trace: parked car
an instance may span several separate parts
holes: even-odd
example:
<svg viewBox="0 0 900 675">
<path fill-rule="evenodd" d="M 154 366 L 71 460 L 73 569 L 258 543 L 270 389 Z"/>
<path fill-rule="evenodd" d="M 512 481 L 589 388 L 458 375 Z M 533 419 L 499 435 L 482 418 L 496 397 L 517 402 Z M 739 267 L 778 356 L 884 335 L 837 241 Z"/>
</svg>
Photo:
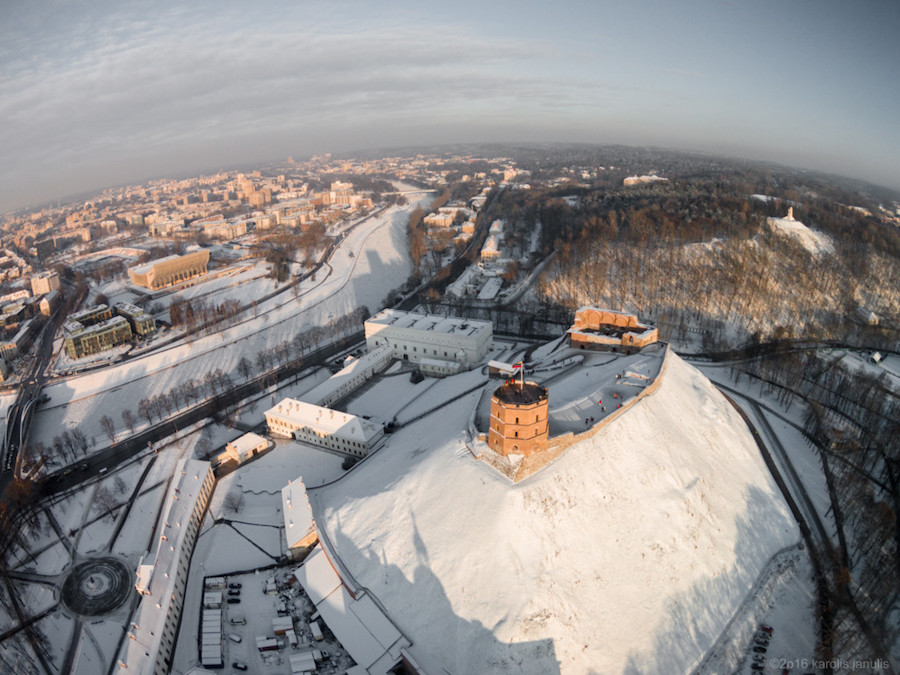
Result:
<svg viewBox="0 0 900 675">
<path fill-rule="evenodd" d="M 765 633 L 772 634 L 774 629 L 770 626 L 766 624 L 762 623 L 759 626 L 760 630 L 764 631 Z"/>
<path fill-rule="evenodd" d="M 232 667 L 237 670 L 242 671 L 246 671 L 248 670 L 248 666 L 244 663 L 237 661 L 232 662 Z"/>
<path fill-rule="evenodd" d="M 240 596 L 241 592 L 240 590 L 236 589 L 229 589 L 226 593 L 230 596 Z"/>
<path fill-rule="evenodd" d="M 228 587 L 232 589 L 240 589 L 242 588 L 242 584 L 238 582 L 232 582 L 228 584 Z"/>
<path fill-rule="evenodd" d="M 241 636 L 234 633 L 230 633 L 229 632 L 228 637 L 232 642 L 238 643 L 242 643 L 242 638 Z"/>
<path fill-rule="evenodd" d="M 230 604 L 240 604 L 241 600 L 237 597 L 228 597 L 227 599 L 227 603 Z"/>
<path fill-rule="evenodd" d="M 762 663 L 755 662 L 751 664 L 751 670 L 758 671 L 763 671 L 765 667 Z"/>
<path fill-rule="evenodd" d="M 246 619 L 242 617 L 232 617 L 229 622 L 233 625 L 245 625 L 246 623 Z"/>
<path fill-rule="evenodd" d="M 766 648 L 761 646 L 754 646 L 753 649 L 754 652 L 762 654 L 766 653 Z"/>
</svg>

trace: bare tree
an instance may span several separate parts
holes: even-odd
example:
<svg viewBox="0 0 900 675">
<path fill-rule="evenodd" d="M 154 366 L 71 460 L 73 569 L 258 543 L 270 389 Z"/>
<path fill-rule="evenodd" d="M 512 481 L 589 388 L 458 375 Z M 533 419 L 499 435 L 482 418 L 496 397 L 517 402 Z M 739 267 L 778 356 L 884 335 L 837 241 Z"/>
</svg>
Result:
<svg viewBox="0 0 900 675">
<path fill-rule="evenodd" d="M 107 415 L 103 415 L 99 421 L 101 427 L 107 435 L 109 439 L 111 444 L 115 442 L 115 438 L 116 434 L 114 421 Z"/>
<path fill-rule="evenodd" d="M 213 446 L 212 442 L 209 437 L 204 434 L 198 441 L 196 446 L 197 454 L 204 459 L 208 458 Z"/>
<path fill-rule="evenodd" d="M 80 429 L 76 428 L 71 431 L 71 436 L 74 446 L 84 454 L 87 454 L 88 444 L 88 439 Z"/>
<path fill-rule="evenodd" d="M 226 495 L 225 502 L 225 506 L 231 511 L 236 514 L 239 513 L 243 505 L 244 498 L 243 493 L 239 488 L 235 487 Z"/>
<path fill-rule="evenodd" d="M 114 511 L 118 506 L 116 498 L 110 489 L 104 485 L 102 485 L 97 490 L 95 494 L 95 500 L 108 515 L 112 516 Z"/>
<path fill-rule="evenodd" d="M 121 414 L 123 421 L 128 428 L 131 433 L 133 433 L 135 424 L 136 421 L 132 412 L 130 409 L 124 409 Z"/>
<path fill-rule="evenodd" d="M 238 372 L 244 380 L 248 379 L 253 371 L 252 365 L 248 359 L 244 356 L 242 356 L 237 366 Z"/>
</svg>

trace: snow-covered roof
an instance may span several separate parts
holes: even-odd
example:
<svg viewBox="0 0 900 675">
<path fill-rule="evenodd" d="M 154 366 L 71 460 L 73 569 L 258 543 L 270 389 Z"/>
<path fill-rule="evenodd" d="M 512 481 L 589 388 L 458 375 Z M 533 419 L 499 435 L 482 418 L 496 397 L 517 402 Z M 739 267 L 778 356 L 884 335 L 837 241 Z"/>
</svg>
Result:
<svg viewBox="0 0 900 675">
<path fill-rule="evenodd" d="M 282 490 L 282 509 L 285 527 L 285 535 L 288 547 L 291 548 L 315 530 L 315 524 L 307 496 L 305 485 L 301 476 L 287 484 Z"/>
<path fill-rule="evenodd" d="M 141 593 L 140 602 L 132 618 L 131 639 L 124 641 L 120 655 L 121 660 L 136 672 L 152 672 L 159 647 L 176 580 L 187 571 L 179 569 L 181 549 L 196 504 L 210 469 L 210 463 L 205 461 L 181 459 L 176 465 L 175 478 L 170 485 L 158 529 L 159 535 L 150 551 L 140 564 L 135 585 Z"/>
<path fill-rule="evenodd" d="M 387 364 L 391 359 L 392 350 L 388 345 L 382 345 L 357 358 L 351 360 L 339 371 L 326 380 L 302 396 L 305 400 L 318 405 L 329 400 L 335 392 L 339 390 L 359 374 L 371 368 L 377 368 L 381 365 Z"/>
<path fill-rule="evenodd" d="M 489 279 L 479 293 L 477 297 L 478 300 L 490 300 L 496 297 L 502 287 L 503 279 L 499 277 L 494 277 Z"/>
<path fill-rule="evenodd" d="M 346 588 L 322 548 L 316 548 L 295 574 L 324 621 L 356 663 L 370 675 L 385 675 L 401 656 L 400 650 L 408 646 L 409 642 L 369 596 L 363 592 L 357 592 L 355 598 Z"/>
<path fill-rule="evenodd" d="M 273 408 L 265 412 L 266 416 L 276 416 L 301 428 L 308 427 L 327 436 L 334 435 L 339 437 L 364 443 L 368 443 L 382 432 L 381 426 L 351 414 L 338 411 L 290 398 L 285 398 Z"/>
<path fill-rule="evenodd" d="M 177 259 L 183 256 L 176 254 L 175 254 L 149 261 L 145 263 L 129 268 L 129 271 L 135 274 L 145 274 L 149 272 L 158 264 L 168 261 Z"/>
<path fill-rule="evenodd" d="M 459 335 L 475 335 L 484 331 L 493 331 L 491 322 L 455 317 L 447 317 L 438 315 L 413 313 L 388 308 L 383 310 L 366 321 L 366 325 L 380 326 L 389 326 L 429 332 Z"/>
<path fill-rule="evenodd" d="M 655 391 L 597 432 L 572 445 L 553 464 L 515 484 L 466 451 L 464 429 L 473 405 L 462 400 L 393 434 L 387 448 L 332 484 L 308 491 L 320 537 L 339 569 L 374 597 L 412 644 L 409 651 L 426 672 L 541 673 L 625 672 L 639 664 L 643 673 L 689 672 L 717 638 L 774 552 L 799 540 L 798 530 L 741 417 L 700 373 L 672 353 Z M 333 578 L 317 585 L 319 596 L 339 587 Z"/>
<path fill-rule="evenodd" d="M 239 457 L 243 458 L 255 449 L 263 445 L 267 445 L 269 441 L 261 436 L 252 432 L 248 432 L 229 443 L 235 450 Z"/>
</svg>

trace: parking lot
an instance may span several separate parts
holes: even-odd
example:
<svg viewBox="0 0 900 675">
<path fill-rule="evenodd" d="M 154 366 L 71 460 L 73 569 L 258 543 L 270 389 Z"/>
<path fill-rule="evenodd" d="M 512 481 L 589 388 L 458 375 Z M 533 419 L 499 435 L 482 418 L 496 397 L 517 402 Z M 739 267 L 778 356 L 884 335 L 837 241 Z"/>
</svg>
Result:
<svg viewBox="0 0 900 675">
<path fill-rule="evenodd" d="M 221 594 L 221 604 L 211 609 L 222 609 L 222 660 L 225 672 L 242 672 L 244 665 L 252 673 L 291 674 L 291 656 L 296 664 L 303 663 L 303 671 L 309 670 L 326 675 L 339 675 L 353 665 L 353 661 L 321 620 L 315 614 L 314 606 L 293 576 L 294 567 L 283 567 L 243 574 L 212 578 L 208 578 L 206 591 Z M 316 640 L 312 623 L 317 625 L 322 637 Z M 209 586 L 210 579 L 214 581 L 214 587 Z"/>
</svg>

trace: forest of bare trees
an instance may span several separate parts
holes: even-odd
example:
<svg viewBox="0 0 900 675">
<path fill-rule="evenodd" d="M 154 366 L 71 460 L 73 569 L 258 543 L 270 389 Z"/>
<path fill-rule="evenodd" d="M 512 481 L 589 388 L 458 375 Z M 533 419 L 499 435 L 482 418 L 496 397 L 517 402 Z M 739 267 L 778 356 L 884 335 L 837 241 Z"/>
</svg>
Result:
<svg viewBox="0 0 900 675">
<path fill-rule="evenodd" d="M 805 434 L 818 450 L 828 486 L 840 546 L 833 552 L 829 608 L 834 618 L 830 641 L 835 653 L 846 659 L 863 658 L 882 651 L 880 646 L 893 644 L 899 636 L 893 616 L 900 598 L 900 462 L 900 447 L 895 440 L 900 434 L 900 397 L 892 388 L 885 373 L 877 374 L 846 365 L 837 358 L 812 351 L 784 354 L 743 362 L 739 369 L 763 381 L 770 392 L 788 405 L 799 399 L 805 404 Z"/>
</svg>

